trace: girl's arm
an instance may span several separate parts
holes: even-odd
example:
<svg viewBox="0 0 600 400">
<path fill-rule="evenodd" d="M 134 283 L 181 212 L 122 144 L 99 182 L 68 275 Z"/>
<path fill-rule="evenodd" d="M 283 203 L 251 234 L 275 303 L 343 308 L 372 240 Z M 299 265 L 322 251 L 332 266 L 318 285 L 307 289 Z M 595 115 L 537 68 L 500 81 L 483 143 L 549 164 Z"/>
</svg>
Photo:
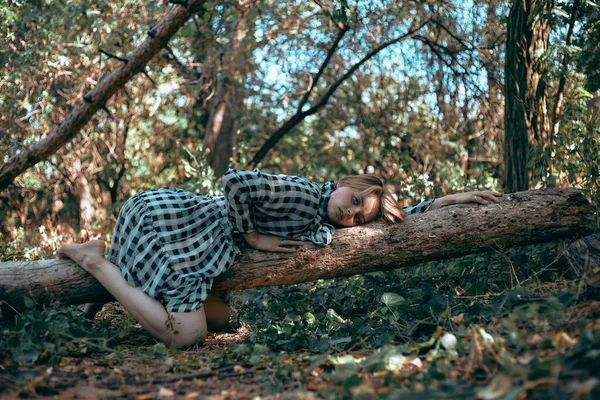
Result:
<svg viewBox="0 0 600 400">
<path fill-rule="evenodd" d="M 492 191 L 474 191 L 472 192 L 458 193 L 435 199 L 429 208 L 429 210 L 435 210 L 449 205 L 469 203 L 487 204 L 494 203 L 500 203 L 503 194 Z"/>
</svg>

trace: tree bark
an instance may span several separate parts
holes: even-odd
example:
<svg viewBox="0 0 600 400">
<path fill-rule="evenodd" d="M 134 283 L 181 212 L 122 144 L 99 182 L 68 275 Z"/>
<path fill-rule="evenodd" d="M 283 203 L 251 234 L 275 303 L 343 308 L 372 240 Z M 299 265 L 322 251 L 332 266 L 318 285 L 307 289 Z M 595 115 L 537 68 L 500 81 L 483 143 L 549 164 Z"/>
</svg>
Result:
<svg viewBox="0 0 600 400">
<path fill-rule="evenodd" d="M 127 62 L 121 62 L 117 68 L 102 80 L 80 100 L 66 118 L 54 129 L 42 139 L 25 149 L 13 155 L 4 163 L 0 165 L 0 190 L 5 188 L 19 175 L 38 162 L 46 159 L 74 137 L 98 110 L 106 108 L 107 101 L 135 75 L 143 71 L 150 59 L 160 51 L 168 42 L 171 38 L 203 4 L 205 0 L 189 0 L 186 6 L 176 5 L 150 30 L 148 38 L 126 57 Z"/>
<path fill-rule="evenodd" d="M 388 225 L 380 222 L 338 231 L 332 245 L 319 249 L 304 249 L 292 254 L 284 253 L 267 253 L 248 249 L 226 273 L 217 278 L 213 290 L 238 290 L 263 286 L 292 284 L 405 267 L 428 261 L 457 257 L 469 254 L 547 241 L 587 233 L 586 220 L 595 211 L 578 189 L 546 189 L 507 195 L 502 203 L 483 206 L 469 205 L 453 206 L 409 217 L 403 223 Z M 0 264 L 0 302 L 4 314 L 11 313 L 11 308 L 22 310 L 25 295 L 34 299 L 39 306 L 57 300 L 69 304 L 110 300 L 110 296 L 94 278 L 70 260 L 43 260 L 30 262 L 11 262 Z"/>
<path fill-rule="evenodd" d="M 504 160 L 505 164 L 504 187 L 507 192 L 515 192 L 529 189 L 530 177 L 538 178 L 544 176 L 548 165 L 542 153 L 549 147 L 550 127 L 547 110 L 546 95 L 542 58 L 548 47 L 548 41 L 551 28 L 545 14 L 553 2 L 549 0 L 516 0 L 511 8 L 508 21 L 507 32 L 505 72 L 505 143 Z M 532 149 L 536 156 L 535 160 L 530 160 Z"/>
</svg>

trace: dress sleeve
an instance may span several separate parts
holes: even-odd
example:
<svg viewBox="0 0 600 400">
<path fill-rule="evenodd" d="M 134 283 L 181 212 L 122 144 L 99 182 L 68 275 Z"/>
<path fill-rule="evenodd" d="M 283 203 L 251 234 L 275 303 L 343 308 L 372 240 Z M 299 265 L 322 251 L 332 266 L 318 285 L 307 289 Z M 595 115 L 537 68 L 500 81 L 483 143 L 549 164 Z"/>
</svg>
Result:
<svg viewBox="0 0 600 400">
<path fill-rule="evenodd" d="M 224 194 L 228 209 L 229 215 L 233 224 L 241 234 L 254 231 L 255 227 L 254 216 L 252 210 L 253 205 L 260 201 L 264 194 L 262 180 L 262 174 L 258 171 L 240 171 L 230 168 L 222 177 Z"/>
<path fill-rule="evenodd" d="M 404 208 L 404 211 L 409 215 L 418 214 L 423 213 L 428 211 L 431 206 L 431 205 L 435 199 L 430 199 L 421 202 L 417 204 L 409 206 Z"/>
<path fill-rule="evenodd" d="M 254 231 L 286 237 L 294 237 L 305 232 L 311 224 L 318 212 L 320 190 L 318 185 L 302 177 L 262 173 L 258 168 L 253 171 L 229 169 L 223 176 L 224 197 L 226 201 L 230 222 L 239 233 L 245 233 Z"/>
<path fill-rule="evenodd" d="M 335 228 L 331 225 L 323 222 L 319 216 L 310 228 L 308 232 L 300 237 L 302 241 L 310 241 L 316 245 L 323 247 L 330 244 L 332 241 L 333 236 L 335 232 Z"/>
</svg>

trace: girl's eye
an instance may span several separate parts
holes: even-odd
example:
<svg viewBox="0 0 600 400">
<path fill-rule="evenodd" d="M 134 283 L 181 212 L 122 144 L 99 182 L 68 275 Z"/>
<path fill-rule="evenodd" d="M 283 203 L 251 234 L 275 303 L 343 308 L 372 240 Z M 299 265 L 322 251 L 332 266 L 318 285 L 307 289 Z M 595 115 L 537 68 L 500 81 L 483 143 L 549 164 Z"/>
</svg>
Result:
<svg viewBox="0 0 600 400">
<path fill-rule="evenodd" d="M 353 203 L 354 205 L 358 205 L 358 201 L 357 197 L 353 197 Z"/>
</svg>

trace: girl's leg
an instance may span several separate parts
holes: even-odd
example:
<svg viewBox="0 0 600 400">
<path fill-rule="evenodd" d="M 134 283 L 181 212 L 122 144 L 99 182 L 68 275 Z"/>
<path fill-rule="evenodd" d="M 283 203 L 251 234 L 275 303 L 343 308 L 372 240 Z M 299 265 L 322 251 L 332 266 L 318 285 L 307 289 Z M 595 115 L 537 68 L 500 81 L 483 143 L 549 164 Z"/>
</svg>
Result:
<svg viewBox="0 0 600 400">
<path fill-rule="evenodd" d="M 144 328 L 153 336 L 168 345 L 174 345 L 178 347 L 188 347 L 204 340 L 206 336 L 207 326 L 204 307 L 194 312 L 184 313 L 168 313 L 160 302 L 144 293 L 142 289 L 131 286 L 122 275 L 119 268 L 104 257 L 105 242 L 101 241 L 91 241 L 83 244 L 61 246 L 57 253 L 59 257 L 70 258 L 92 275 L 105 287 L 140 324 Z"/>
<path fill-rule="evenodd" d="M 221 299 L 210 292 L 204 305 L 208 329 L 211 332 L 221 331 L 228 326 L 231 317 L 230 310 L 226 303 Z"/>
<path fill-rule="evenodd" d="M 94 319 L 95 315 L 101 310 L 105 303 L 101 302 L 96 302 L 98 303 L 86 303 L 84 307 L 84 316 L 90 319 Z"/>
<path fill-rule="evenodd" d="M 224 330 L 228 331 L 232 328 L 228 330 L 231 314 L 227 303 L 218 297 L 211 293 L 207 298 L 204 305 L 205 312 L 208 330 L 210 332 L 215 332 Z M 86 303 L 84 309 L 84 314 L 87 318 L 94 319 L 95 315 L 99 312 L 106 303 L 102 302 L 98 302 L 94 303 Z"/>
<path fill-rule="evenodd" d="M 207 296 L 204 306 L 208 330 L 210 332 L 229 331 L 232 329 L 229 326 L 231 314 L 227 303 L 220 298 L 211 293 Z M 106 303 L 102 302 L 98 302 L 94 303 L 86 303 L 84 309 L 84 314 L 87 318 L 94 319 L 95 315 L 99 312 Z"/>
</svg>

